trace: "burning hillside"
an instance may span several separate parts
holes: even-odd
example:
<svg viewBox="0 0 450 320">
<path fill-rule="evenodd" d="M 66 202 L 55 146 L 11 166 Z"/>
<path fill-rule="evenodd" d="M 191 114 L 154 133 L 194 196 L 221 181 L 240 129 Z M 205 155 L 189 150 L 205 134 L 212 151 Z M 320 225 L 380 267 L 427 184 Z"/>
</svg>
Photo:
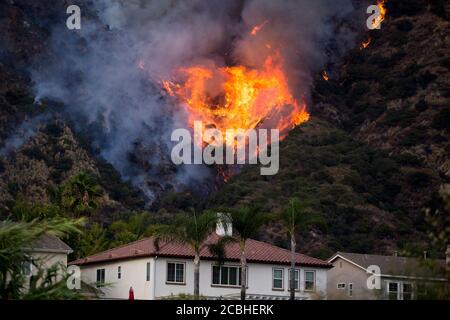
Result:
<svg viewBox="0 0 450 320">
<path fill-rule="evenodd" d="M 189 124 L 192 128 L 193 121 L 200 120 L 207 125 L 223 130 L 228 129 L 242 129 L 246 130 L 255 128 L 259 126 L 267 126 L 278 129 L 283 133 L 308 120 L 309 116 L 304 101 L 298 102 L 293 96 L 288 86 L 287 79 L 278 56 L 269 55 L 266 59 L 262 70 L 252 69 L 241 66 L 210 68 L 203 66 L 197 66 L 177 69 L 175 76 L 182 80 L 169 81 L 163 80 L 164 87 L 171 96 L 175 96 L 184 103 L 189 119 Z"/>
<path fill-rule="evenodd" d="M 64 112 L 76 125 L 79 130 L 88 133 L 90 141 L 102 157 L 116 168 L 122 176 L 144 191 L 151 203 L 167 184 L 177 190 L 205 184 L 217 178 L 217 170 L 206 166 L 185 167 L 171 162 L 170 155 L 172 147 L 171 132 L 179 128 L 192 129 L 194 121 L 200 121 L 208 128 L 249 130 L 259 128 L 278 129 L 283 139 L 291 129 L 309 120 L 310 89 L 314 76 L 329 62 L 336 59 L 355 43 L 348 33 L 355 8 L 350 0 L 341 0 L 338 5 L 331 5 L 326 1 L 287 1 L 279 4 L 269 0 L 251 1 L 179 1 L 146 3 L 116 0 L 117 1 L 97 1 L 91 17 L 84 16 L 82 28 L 76 33 L 60 26 L 54 26 L 49 40 L 50 46 L 47 63 L 38 62 L 32 74 L 37 100 L 50 99 L 65 103 Z"/>
</svg>

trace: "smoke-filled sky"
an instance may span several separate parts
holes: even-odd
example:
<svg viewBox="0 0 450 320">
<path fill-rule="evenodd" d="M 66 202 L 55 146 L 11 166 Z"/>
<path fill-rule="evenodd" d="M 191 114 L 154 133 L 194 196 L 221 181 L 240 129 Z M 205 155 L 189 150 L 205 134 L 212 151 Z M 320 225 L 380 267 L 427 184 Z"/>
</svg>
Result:
<svg viewBox="0 0 450 320">
<path fill-rule="evenodd" d="M 50 57 L 37 62 L 32 73 L 37 99 L 53 99 L 64 103 L 64 113 L 71 118 L 79 130 L 90 134 L 94 148 L 122 174 L 143 190 L 151 201 L 158 189 L 169 183 L 175 186 L 202 184 L 211 177 L 208 168 L 200 166 L 174 168 L 170 161 L 170 135 L 173 129 L 187 126 L 183 109 L 169 103 L 157 82 L 168 77 L 176 68 L 198 64 L 218 67 L 237 64 L 256 69 L 263 64 L 262 45 L 268 42 L 276 44 L 283 57 L 291 91 L 297 97 L 308 97 L 313 76 L 353 44 L 353 35 L 343 22 L 352 20 L 354 9 L 350 0 L 286 0 L 282 1 L 264 0 L 165 0 L 155 1 L 133 0 L 96 0 L 93 8 L 84 6 L 79 2 L 82 12 L 81 30 L 76 31 L 65 29 L 65 22 L 54 26 L 50 40 Z M 269 21 L 256 38 L 250 35 L 251 27 Z M 93 11 L 97 16 L 88 18 L 85 10 Z"/>
</svg>

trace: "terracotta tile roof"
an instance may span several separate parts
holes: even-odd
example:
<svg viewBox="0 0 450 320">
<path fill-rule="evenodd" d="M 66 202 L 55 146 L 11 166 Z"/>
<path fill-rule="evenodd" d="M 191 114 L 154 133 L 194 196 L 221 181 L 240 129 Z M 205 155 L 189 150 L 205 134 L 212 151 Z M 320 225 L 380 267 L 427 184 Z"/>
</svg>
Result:
<svg viewBox="0 0 450 320">
<path fill-rule="evenodd" d="M 118 260 L 152 256 L 188 258 L 193 258 L 194 254 L 191 248 L 187 245 L 176 242 L 162 242 L 159 246 L 159 251 L 154 245 L 154 238 L 146 238 L 87 257 L 73 261 L 69 264 L 83 265 Z M 290 251 L 267 243 L 250 239 L 246 244 L 246 253 L 248 262 L 266 263 L 275 264 L 290 264 Z M 330 268 L 333 266 L 325 261 L 297 253 L 296 256 L 296 265 Z M 230 261 L 239 261 L 240 257 L 240 252 L 238 243 L 232 243 L 227 245 L 225 252 L 225 260 Z M 214 232 L 205 242 L 201 254 L 201 259 L 214 259 L 214 257 L 209 251 L 206 245 L 214 243 L 218 240 L 218 236 Z"/>
</svg>

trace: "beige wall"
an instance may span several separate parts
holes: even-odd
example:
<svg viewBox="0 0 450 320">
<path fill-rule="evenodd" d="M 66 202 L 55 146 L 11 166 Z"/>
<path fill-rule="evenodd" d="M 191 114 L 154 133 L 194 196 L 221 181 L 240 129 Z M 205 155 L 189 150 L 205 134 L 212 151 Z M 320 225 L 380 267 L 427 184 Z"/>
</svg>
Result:
<svg viewBox="0 0 450 320">
<path fill-rule="evenodd" d="M 332 263 L 334 267 L 328 270 L 328 281 L 327 285 L 328 299 L 364 300 L 373 299 L 377 299 L 378 297 L 377 290 L 369 290 L 367 287 L 368 274 L 360 268 L 338 257 Z M 337 289 L 337 283 L 345 283 L 345 289 Z M 353 291 L 352 296 L 349 296 L 349 284 L 353 283 Z"/>
</svg>

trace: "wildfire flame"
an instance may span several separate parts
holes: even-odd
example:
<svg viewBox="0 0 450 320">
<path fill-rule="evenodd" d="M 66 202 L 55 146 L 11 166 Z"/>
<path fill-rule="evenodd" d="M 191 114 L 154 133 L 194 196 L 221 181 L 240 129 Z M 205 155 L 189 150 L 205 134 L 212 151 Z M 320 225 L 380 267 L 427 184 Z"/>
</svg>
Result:
<svg viewBox="0 0 450 320">
<path fill-rule="evenodd" d="M 325 69 L 322 73 L 322 78 L 326 81 L 330 80 L 329 79 L 329 76 L 326 70 Z"/>
<path fill-rule="evenodd" d="M 380 11 L 380 15 L 372 21 L 372 29 L 374 29 L 378 28 L 385 19 L 385 15 L 386 17 L 387 10 L 384 5 L 385 5 L 386 0 L 378 0 L 377 3 L 377 7 L 378 7 Z"/>
<path fill-rule="evenodd" d="M 260 24 L 253 27 L 250 33 L 253 37 L 254 36 L 269 22 L 269 20 L 265 20 L 264 22 Z"/>
<path fill-rule="evenodd" d="M 309 119 L 309 114 L 306 109 L 306 105 L 303 100 L 300 104 L 291 94 L 280 56 L 273 53 L 266 58 L 264 65 L 261 69 L 251 69 L 242 65 L 218 68 L 203 66 L 194 66 L 177 69 L 175 75 L 182 80 L 175 81 L 163 80 L 162 84 L 168 94 L 177 98 L 186 109 L 189 119 L 189 126 L 193 126 L 194 121 L 201 121 L 207 126 L 215 127 L 223 132 L 228 129 L 241 129 L 248 130 L 253 129 L 264 123 L 270 124 L 270 128 L 278 128 L 282 137 L 287 131 Z"/>
<path fill-rule="evenodd" d="M 370 44 L 372 39 L 371 38 L 370 36 L 367 40 L 362 42 L 361 45 L 360 49 L 362 50 L 367 48 Z"/>
</svg>

